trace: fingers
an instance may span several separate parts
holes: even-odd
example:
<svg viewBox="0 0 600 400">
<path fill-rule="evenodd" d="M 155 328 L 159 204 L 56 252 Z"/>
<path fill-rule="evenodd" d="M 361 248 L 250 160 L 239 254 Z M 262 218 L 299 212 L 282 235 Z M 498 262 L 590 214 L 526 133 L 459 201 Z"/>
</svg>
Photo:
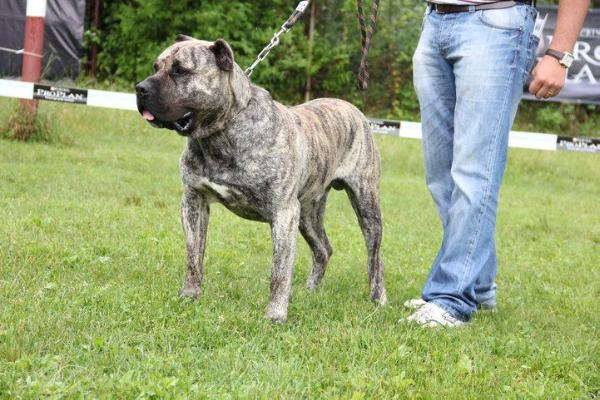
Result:
<svg viewBox="0 0 600 400">
<path fill-rule="evenodd" d="M 532 81 L 529 86 L 529 92 L 537 97 L 537 93 L 542 89 L 543 83 L 535 78 Z"/>
<path fill-rule="evenodd" d="M 556 90 L 553 90 L 551 86 L 549 85 L 543 85 L 535 94 L 535 96 L 539 99 L 545 99 L 551 97 L 556 94 Z"/>
<path fill-rule="evenodd" d="M 533 70 L 532 73 L 533 80 L 529 86 L 529 92 L 534 95 L 539 99 L 546 99 L 558 95 L 564 85 L 566 76 L 566 70 L 561 66 L 553 58 L 544 57 Z"/>
<path fill-rule="evenodd" d="M 534 95 L 539 99 L 546 99 L 555 96 L 559 94 L 561 90 L 563 85 L 559 82 L 550 81 L 545 81 L 535 77 L 529 87 L 529 92 Z"/>
<path fill-rule="evenodd" d="M 560 92 L 562 88 L 562 85 L 554 83 L 550 83 L 552 84 L 547 84 L 543 85 L 541 89 L 535 94 L 537 98 L 542 99 L 546 99 L 557 96 Z"/>
</svg>

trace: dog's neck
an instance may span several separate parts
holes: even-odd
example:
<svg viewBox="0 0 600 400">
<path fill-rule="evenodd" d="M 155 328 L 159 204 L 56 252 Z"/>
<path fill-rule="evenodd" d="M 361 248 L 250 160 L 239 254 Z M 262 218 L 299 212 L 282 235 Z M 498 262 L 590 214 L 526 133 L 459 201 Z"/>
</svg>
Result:
<svg viewBox="0 0 600 400">
<path fill-rule="evenodd" d="M 230 168 L 234 165 L 235 147 L 226 133 L 226 131 L 221 131 L 205 138 L 188 138 L 188 149 L 194 153 L 205 165 L 220 165 L 224 167 Z"/>
<path fill-rule="evenodd" d="M 244 109 L 237 109 L 220 129 L 215 129 L 208 135 L 200 138 L 188 137 L 188 148 L 198 156 L 205 160 L 218 160 L 227 164 L 233 164 L 237 145 L 238 140 L 247 141 L 248 135 L 252 135 L 252 131 L 248 128 L 247 118 L 243 118 L 246 112 L 252 112 L 250 109 L 254 102 L 252 97 Z"/>
<path fill-rule="evenodd" d="M 232 85 L 238 85 L 232 91 L 232 104 L 226 112 L 222 114 L 206 127 L 202 127 L 202 137 L 188 137 L 188 148 L 204 160 L 212 160 L 227 164 L 233 164 L 238 141 L 248 142 L 248 136 L 254 134 L 255 127 L 250 127 L 247 122 L 249 118 L 246 114 L 257 113 L 256 107 L 256 98 L 262 98 L 263 102 L 273 101 L 271 95 L 265 90 L 251 83 L 247 77 L 244 75 L 231 81 Z M 239 68 L 239 73 L 244 74 Z"/>
<path fill-rule="evenodd" d="M 227 84 L 229 87 L 229 95 L 228 107 L 219 114 L 213 116 L 207 120 L 203 121 L 201 128 L 201 137 L 205 138 L 226 130 L 237 115 L 241 113 L 247 108 L 251 98 L 251 82 L 239 66 L 235 63 L 233 69 L 227 78 Z"/>
<path fill-rule="evenodd" d="M 225 163 L 232 163 L 234 154 L 235 146 L 234 138 L 231 136 L 232 129 L 236 129 L 236 117 L 243 113 L 248 107 L 252 98 L 251 93 L 251 87 L 252 85 L 239 66 L 235 65 L 234 69 L 228 79 L 229 91 L 229 107 L 220 114 L 202 124 L 200 137 L 192 137 L 188 138 L 188 145 L 189 149 L 205 160 L 218 160 Z"/>
</svg>

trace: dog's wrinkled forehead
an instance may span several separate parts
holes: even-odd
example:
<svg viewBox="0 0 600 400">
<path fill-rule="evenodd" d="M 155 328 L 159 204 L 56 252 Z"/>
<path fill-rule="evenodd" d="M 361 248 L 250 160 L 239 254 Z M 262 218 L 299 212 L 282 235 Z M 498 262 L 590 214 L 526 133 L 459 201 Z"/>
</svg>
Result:
<svg viewBox="0 0 600 400">
<path fill-rule="evenodd" d="M 212 42 L 197 40 L 190 40 L 176 43 L 169 47 L 160 54 L 156 61 L 156 69 L 169 68 L 174 64 L 178 64 L 191 70 L 195 69 L 208 62 L 211 58 L 214 62 L 214 56 L 209 48 L 213 44 Z"/>
</svg>

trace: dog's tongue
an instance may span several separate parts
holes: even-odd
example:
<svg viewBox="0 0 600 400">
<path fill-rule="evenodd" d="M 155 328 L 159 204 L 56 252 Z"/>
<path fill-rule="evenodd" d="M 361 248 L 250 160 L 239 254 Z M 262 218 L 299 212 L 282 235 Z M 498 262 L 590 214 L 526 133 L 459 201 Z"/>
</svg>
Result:
<svg viewBox="0 0 600 400">
<path fill-rule="evenodd" d="M 145 120 L 149 121 L 153 121 L 155 118 L 148 110 L 144 110 L 142 115 Z"/>
</svg>

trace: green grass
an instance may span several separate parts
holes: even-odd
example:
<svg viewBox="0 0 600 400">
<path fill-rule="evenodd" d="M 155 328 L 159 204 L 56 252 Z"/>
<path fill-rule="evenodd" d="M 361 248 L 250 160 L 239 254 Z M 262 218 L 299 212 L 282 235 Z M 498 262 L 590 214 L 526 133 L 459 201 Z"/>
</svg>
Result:
<svg viewBox="0 0 600 400">
<path fill-rule="evenodd" d="M 271 247 L 268 226 L 245 221 L 216 205 L 212 207 L 203 296 L 196 304 L 177 297 L 184 271 L 184 249 L 178 214 L 181 191 L 177 162 L 184 140 L 169 131 L 151 129 L 135 113 L 42 103 L 42 111 L 49 112 L 65 144 L 0 142 L 0 398 L 393 398 L 597 398 L 600 394 L 600 212 L 600 159 L 597 155 L 511 150 L 498 221 L 499 277 L 499 313 L 476 315 L 472 325 L 459 330 L 426 330 L 397 323 L 406 314 L 400 303 L 418 294 L 440 241 L 441 227 L 424 183 L 420 142 L 387 137 L 377 137 L 383 157 L 382 203 L 385 225 L 383 252 L 390 305 L 379 310 L 369 302 L 363 241 L 347 198 L 338 191 L 330 197 L 326 224 L 335 252 L 321 288 L 312 294 L 303 288 L 311 266 L 307 244 L 300 242 L 288 324 L 272 325 L 263 318 L 268 296 Z M 9 101 L 0 101 L 0 124 L 6 120 Z"/>
</svg>

